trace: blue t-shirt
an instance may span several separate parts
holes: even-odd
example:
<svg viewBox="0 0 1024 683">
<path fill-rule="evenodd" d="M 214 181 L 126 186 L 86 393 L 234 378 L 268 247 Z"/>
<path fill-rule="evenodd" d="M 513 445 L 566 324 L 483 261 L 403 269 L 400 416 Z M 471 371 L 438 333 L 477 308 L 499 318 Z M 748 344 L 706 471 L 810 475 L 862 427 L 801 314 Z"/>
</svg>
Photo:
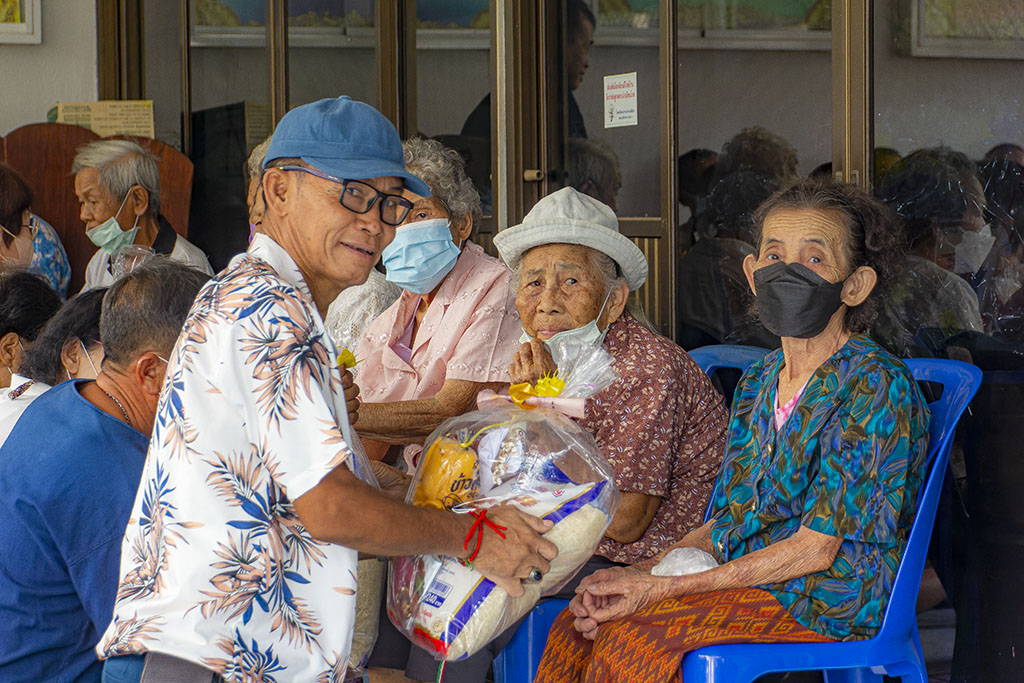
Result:
<svg viewBox="0 0 1024 683">
<path fill-rule="evenodd" d="M 0 450 L 0 681 L 100 681 L 102 668 L 93 649 L 112 617 L 118 578 L 121 543 L 141 476 L 149 438 L 97 408 L 77 392 L 82 380 L 65 382 L 44 393 L 28 407 Z"/>
</svg>

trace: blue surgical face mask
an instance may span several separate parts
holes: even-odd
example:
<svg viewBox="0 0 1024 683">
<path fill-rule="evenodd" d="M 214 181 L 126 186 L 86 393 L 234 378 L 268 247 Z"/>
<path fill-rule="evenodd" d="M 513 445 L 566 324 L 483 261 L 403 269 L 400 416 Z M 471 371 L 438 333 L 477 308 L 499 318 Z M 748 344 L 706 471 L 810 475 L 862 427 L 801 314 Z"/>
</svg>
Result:
<svg viewBox="0 0 1024 683">
<path fill-rule="evenodd" d="M 118 216 L 123 209 L 130 193 L 129 191 L 115 215 L 102 223 L 90 229 L 86 230 L 86 234 L 92 243 L 109 254 L 113 254 L 122 247 L 132 243 L 138 230 L 138 215 L 133 226 L 129 231 L 122 230 L 117 220 Z"/>
<path fill-rule="evenodd" d="M 431 219 L 397 227 L 395 238 L 382 252 L 382 262 L 387 272 L 387 279 L 406 290 L 418 294 L 430 293 L 453 269 L 461 250 L 452 240 L 449 221 L 445 219 Z"/>
</svg>

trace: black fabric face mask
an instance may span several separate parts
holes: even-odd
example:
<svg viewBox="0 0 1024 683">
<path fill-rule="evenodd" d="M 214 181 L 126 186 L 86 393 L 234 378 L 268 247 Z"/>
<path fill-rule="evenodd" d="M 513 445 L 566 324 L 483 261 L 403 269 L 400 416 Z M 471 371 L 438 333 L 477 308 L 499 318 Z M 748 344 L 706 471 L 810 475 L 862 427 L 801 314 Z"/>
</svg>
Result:
<svg viewBox="0 0 1024 683">
<path fill-rule="evenodd" d="M 780 337 L 813 338 L 824 330 L 832 316 L 842 304 L 841 296 L 843 281 L 830 283 L 802 264 L 778 262 L 754 271 L 753 278 L 756 289 L 756 302 L 761 322 L 770 331 Z"/>
</svg>

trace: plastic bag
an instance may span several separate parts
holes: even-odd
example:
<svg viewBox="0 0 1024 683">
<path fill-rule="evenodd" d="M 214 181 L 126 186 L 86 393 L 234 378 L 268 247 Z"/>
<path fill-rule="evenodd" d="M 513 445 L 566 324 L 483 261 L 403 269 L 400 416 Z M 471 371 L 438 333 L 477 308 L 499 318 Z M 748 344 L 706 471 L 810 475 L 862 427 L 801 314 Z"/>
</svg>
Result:
<svg viewBox="0 0 1024 683">
<path fill-rule="evenodd" d="M 430 555 L 393 558 L 388 585 L 388 616 L 400 631 L 440 660 L 455 661 L 472 655 L 528 612 L 541 597 L 558 592 L 593 554 L 617 508 L 620 499 L 612 470 L 591 435 L 562 413 L 546 408 L 528 408 L 493 399 L 482 409 L 447 420 L 429 438 L 406 500 L 417 505 L 467 512 L 509 503 L 528 513 L 555 523 L 543 536 L 559 547 L 559 554 L 538 583 L 524 583 L 525 595 L 515 598 L 455 558 Z M 607 357 L 590 363 L 591 368 L 601 368 L 590 375 L 577 370 L 572 384 L 566 384 L 578 401 L 615 381 Z"/>
<path fill-rule="evenodd" d="M 689 547 L 671 549 L 651 571 L 653 576 L 679 576 L 702 572 L 719 566 L 718 561 L 710 554 L 697 548 Z"/>
</svg>

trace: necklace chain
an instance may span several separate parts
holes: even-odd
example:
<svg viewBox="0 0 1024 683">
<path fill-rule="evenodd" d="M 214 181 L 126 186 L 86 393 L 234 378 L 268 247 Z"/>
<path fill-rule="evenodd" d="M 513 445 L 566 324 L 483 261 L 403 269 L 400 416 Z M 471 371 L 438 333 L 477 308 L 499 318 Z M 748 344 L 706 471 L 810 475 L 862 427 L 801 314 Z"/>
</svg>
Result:
<svg viewBox="0 0 1024 683">
<path fill-rule="evenodd" d="M 109 398 L 119 407 L 126 422 L 131 428 L 132 423 L 126 410 L 122 403 L 116 398 L 108 392 L 101 387 L 101 391 Z"/>
</svg>

